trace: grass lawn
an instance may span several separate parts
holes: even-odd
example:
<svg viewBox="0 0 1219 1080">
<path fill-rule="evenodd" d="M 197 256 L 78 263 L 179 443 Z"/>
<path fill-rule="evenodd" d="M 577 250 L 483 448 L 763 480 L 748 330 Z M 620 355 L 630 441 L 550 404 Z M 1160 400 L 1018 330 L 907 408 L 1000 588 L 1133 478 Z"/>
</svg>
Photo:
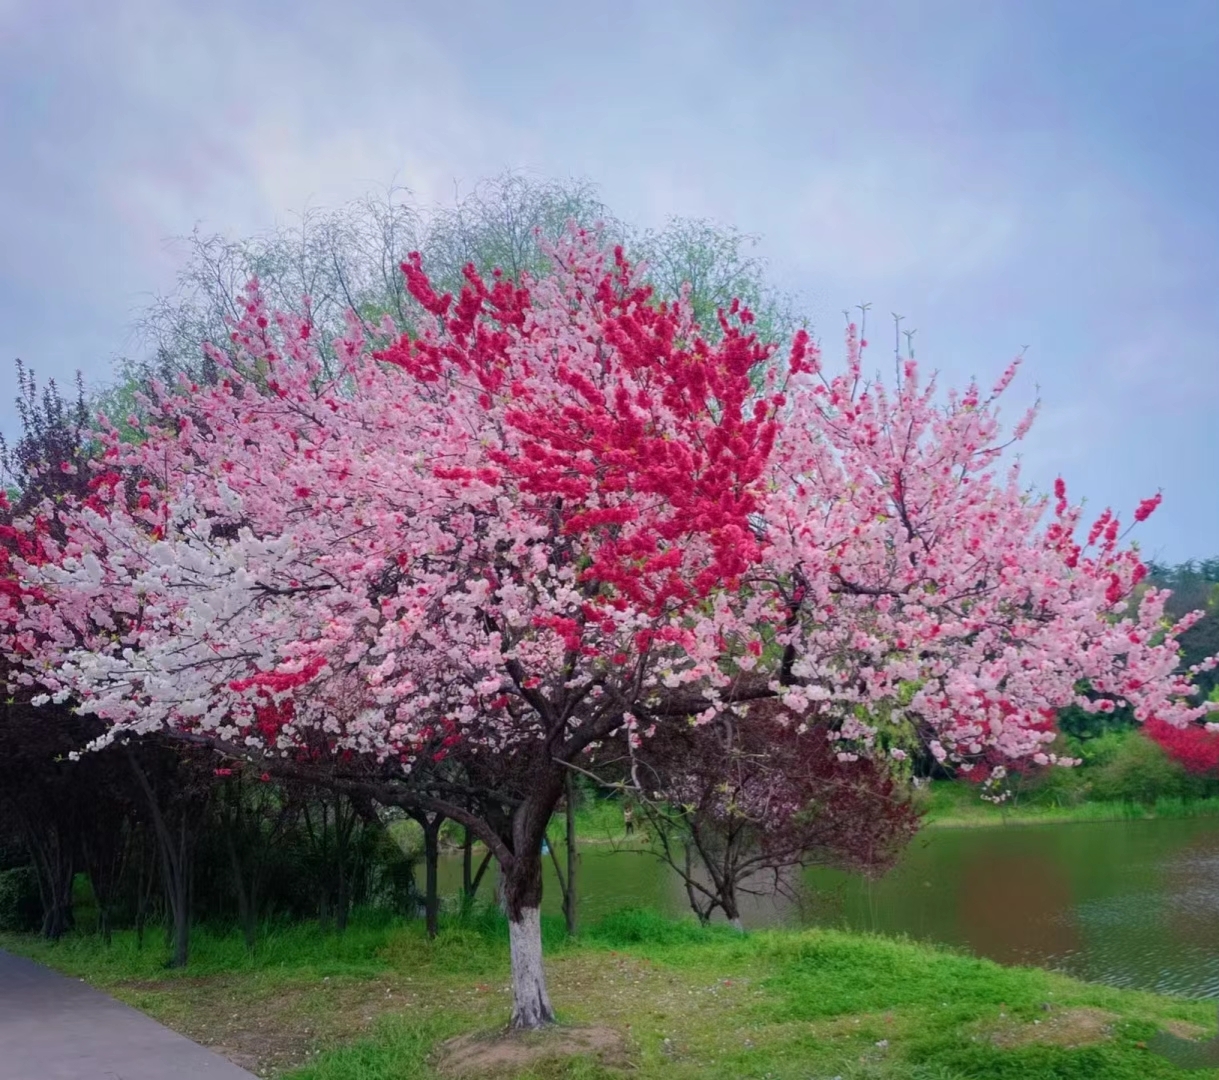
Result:
<svg viewBox="0 0 1219 1080">
<path fill-rule="evenodd" d="M 1219 1076 L 1219 1070 L 1184 1073 L 1140 1046 L 1161 1027 L 1188 1038 L 1215 1034 L 1215 1005 L 1087 984 L 1035 969 L 1009 968 L 926 946 L 829 930 L 756 932 L 746 935 L 624 911 L 566 941 L 558 924 L 546 924 L 550 993 L 565 1025 L 599 1025 L 619 1041 L 609 1052 L 546 1059 L 548 1041 L 536 1039 L 540 1061 L 467 1074 L 521 1078 L 784 1078 L 952 1080 L 975 1078 L 1113 1080 Z M 494 1033 L 509 1017 L 506 929 L 498 913 L 485 913 L 474 922 L 448 924 L 436 942 L 427 942 L 418 926 L 358 917 L 342 938 L 306 924 L 267 931 L 253 956 L 246 953 L 238 937 L 198 932 L 188 972 L 167 972 L 155 937 L 140 953 L 131 934 L 118 934 L 109 950 L 93 937 L 72 937 L 53 945 L 28 937 L 0 938 L 1 945 L 82 977 L 262 1075 L 312 1080 L 412 1080 L 447 1075 L 435 1068 L 438 1046 L 463 1032 Z"/>
<path fill-rule="evenodd" d="M 961 781 L 936 781 L 922 796 L 926 810 L 925 825 L 940 827 L 971 827 L 1010 824 L 1043 824 L 1073 822 L 1131 820 L 1154 818 L 1185 818 L 1203 816 L 1219 816 L 1219 798 L 1161 798 L 1148 804 L 1125 801 L 1084 801 L 1074 805 L 1058 805 L 1045 801 L 1028 801 L 998 805 L 982 800 L 975 786 Z"/>
</svg>

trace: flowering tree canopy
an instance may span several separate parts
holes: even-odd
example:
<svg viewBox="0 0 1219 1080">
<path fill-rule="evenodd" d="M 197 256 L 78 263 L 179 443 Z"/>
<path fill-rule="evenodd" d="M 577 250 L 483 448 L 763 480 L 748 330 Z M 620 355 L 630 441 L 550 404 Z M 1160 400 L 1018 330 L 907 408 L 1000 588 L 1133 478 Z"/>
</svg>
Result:
<svg viewBox="0 0 1219 1080">
<path fill-rule="evenodd" d="M 1162 626 L 1163 592 L 1131 599 L 1146 571 L 1109 511 L 1084 536 L 1060 481 L 1052 505 L 1022 489 L 1015 464 L 1005 467 L 996 402 L 1016 372 L 1013 364 L 988 396 L 974 386 L 941 400 L 909 359 L 891 387 L 864 378 L 861 340 L 849 330 L 845 369 L 831 376 L 803 330 L 783 357 L 750 334 L 751 312 L 733 303 L 709 342 L 681 303 L 656 305 L 621 251 L 603 252 L 595 235 L 576 231 L 556 250 L 546 279 L 484 279 L 470 266 L 461 296 L 436 295 L 417 256 L 402 266 L 420 315 L 410 335 L 386 320 L 371 333 L 355 316 L 333 350 L 339 370 L 320 363 L 309 317 L 269 312 L 253 282 L 226 352 L 208 348 L 222 378 L 214 385 L 162 390 L 130 442 L 109 427 L 85 498 L 45 502 L 22 521 L 6 594 L 6 651 L 24 664 L 23 679 L 108 721 L 108 738 L 157 730 L 284 760 L 351 754 L 408 776 L 453 754 L 528 762 L 532 781 L 502 828 L 467 812 L 463 817 L 500 859 L 513 938 L 517 1023 L 529 1026 L 551 1017 L 538 957 L 539 845 L 570 765 L 610 736 L 639 740 L 660 723 L 704 723 L 746 701 L 775 695 L 798 723 L 830 730 L 844 759 L 873 752 L 886 725 L 907 725 L 938 756 L 970 764 L 991 755 L 1048 762 L 1046 712 L 1072 703 L 1098 710 L 1129 702 L 1136 717 L 1187 728 L 1206 714 L 1176 670 L 1175 628 Z"/>
</svg>

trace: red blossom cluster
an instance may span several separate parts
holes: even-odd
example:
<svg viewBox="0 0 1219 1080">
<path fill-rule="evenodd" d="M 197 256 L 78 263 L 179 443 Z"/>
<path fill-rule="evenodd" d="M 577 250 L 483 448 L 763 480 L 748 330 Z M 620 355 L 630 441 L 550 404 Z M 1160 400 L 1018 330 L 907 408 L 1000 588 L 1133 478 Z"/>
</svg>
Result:
<svg viewBox="0 0 1219 1080">
<path fill-rule="evenodd" d="M 1212 731 L 1196 726 L 1178 727 L 1154 717 L 1145 723 L 1143 729 L 1149 738 L 1158 744 L 1190 773 L 1219 775 L 1219 731 Z"/>
</svg>

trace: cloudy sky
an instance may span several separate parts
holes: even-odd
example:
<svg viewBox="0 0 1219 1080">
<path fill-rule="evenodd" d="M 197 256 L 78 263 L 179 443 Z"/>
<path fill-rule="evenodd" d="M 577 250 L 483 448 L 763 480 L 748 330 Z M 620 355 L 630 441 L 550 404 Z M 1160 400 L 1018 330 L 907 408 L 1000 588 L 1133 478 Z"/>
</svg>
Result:
<svg viewBox="0 0 1219 1080">
<path fill-rule="evenodd" d="M 542 176 L 590 178 L 619 217 L 645 226 L 674 214 L 708 216 L 759 235 L 776 284 L 801 295 L 831 358 L 837 356 L 842 309 L 869 300 L 874 318 L 903 313 L 921 359 L 949 381 L 992 377 L 1025 345 L 1028 359 L 1009 414 L 1039 394 L 1044 412 L 1023 452 L 1029 479 L 1044 487 L 1060 472 L 1092 508 L 1130 511 L 1139 498 L 1163 488 L 1165 506 L 1138 534 L 1147 554 L 1171 561 L 1219 553 L 1219 73 L 1219 6 L 1212 0 L 961 0 L 582 3 L 470 0 L 460 3 L 177 0 L 0 0 L 0 431 L 15 432 L 11 359 L 19 356 L 43 376 L 105 380 L 111 357 L 132 347 L 130 323 L 154 293 L 173 283 L 176 249 L 165 241 L 192 229 L 253 233 L 306 207 L 333 205 L 396 180 L 429 204 L 511 166 Z"/>
</svg>

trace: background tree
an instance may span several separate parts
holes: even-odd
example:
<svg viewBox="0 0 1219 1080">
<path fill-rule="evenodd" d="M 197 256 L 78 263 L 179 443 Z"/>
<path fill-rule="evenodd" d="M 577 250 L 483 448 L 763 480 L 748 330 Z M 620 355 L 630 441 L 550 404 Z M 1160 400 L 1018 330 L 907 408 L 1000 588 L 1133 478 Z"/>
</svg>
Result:
<svg viewBox="0 0 1219 1080">
<path fill-rule="evenodd" d="M 1195 611 L 1202 611 L 1204 615 L 1180 635 L 1181 669 L 1187 671 L 1201 664 L 1208 658 L 1219 654 L 1219 557 L 1203 560 L 1194 560 L 1172 566 L 1153 564 L 1149 567 L 1149 580 L 1158 587 L 1172 590 L 1165 608 L 1166 617 L 1178 620 Z M 1202 693 L 1209 694 L 1219 687 L 1219 669 L 1212 667 L 1195 671 L 1195 682 Z"/>
<path fill-rule="evenodd" d="M 298 214 L 294 223 L 242 239 L 198 232 L 178 239 L 185 256 L 174 290 L 155 299 L 136 324 L 142 353 L 119 361 L 114 381 L 100 396 L 99 404 L 120 428 L 150 393 L 155 380 L 173 388 L 180 374 L 199 383 L 216 378 L 215 362 L 200 349 L 203 342 L 214 342 L 232 361 L 240 355 L 229 338 L 229 320 L 241 318 L 246 284 L 254 279 L 270 307 L 303 318 L 311 327 L 325 371 L 334 364 L 333 342 L 344 335 L 349 312 L 354 312 L 367 332 L 389 315 L 401 330 L 415 328 L 423 312 L 408 290 L 400 268 L 410 252 L 419 249 L 437 290 L 459 292 L 464 284 L 463 270 L 469 264 L 488 279 L 497 268 L 508 280 L 544 276 L 553 269 L 547 251 L 571 224 L 590 229 L 599 224 L 607 240 L 628 242 L 652 263 L 644 276 L 660 299 L 676 299 L 689 281 L 689 303 L 712 339 L 719 332 L 714 313 L 737 297 L 758 315 L 756 328 L 764 340 L 778 342 L 797 325 L 791 299 L 767 284 L 765 262 L 749 253 L 757 238 L 706 220 L 672 218 L 663 230 L 639 231 L 618 220 L 588 181 L 540 179 L 509 172 L 483 181 L 448 206 L 422 207 L 402 188 L 391 188 L 382 196 L 366 196 L 334 209 L 311 209 Z"/>
<path fill-rule="evenodd" d="M 817 864 L 874 875 L 889 868 L 919 827 L 919 816 L 890 764 L 878 757 L 842 762 L 823 725 L 799 731 L 800 718 L 786 714 L 774 699 L 752 703 L 738 712 L 729 709 L 702 726 L 665 725 L 628 757 L 630 780 L 627 790 L 645 818 L 651 850 L 682 878 L 692 910 L 706 924 L 717 908 L 736 929 L 742 929 L 740 896 L 781 894 L 792 889 L 792 872 Z"/>
<path fill-rule="evenodd" d="M 11 686 L 19 662 L 9 649 L 0 659 L 1 673 L 8 690 L 0 715 L 0 799 L 7 803 L 8 819 L 15 827 L 31 859 L 37 878 L 43 913 L 41 932 L 55 939 L 74 926 L 72 887 L 75 873 L 84 866 L 86 849 L 100 883 L 104 873 L 97 832 L 89 827 L 101 817 L 111 818 L 99 788 L 107 785 L 113 770 L 113 754 L 95 759 L 80 771 L 68 766 L 67 757 L 102 729 L 63 706 L 38 711 L 30 705 L 30 689 Z M 52 380 L 40 392 L 33 372 L 16 362 L 20 435 L 11 447 L 0 436 L 0 470 L 8 493 L 0 494 L 0 616 L 9 620 L 21 593 L 13 581 L 12 559 L 36 555 L 27 531 L 13 525 L 32 518 L 53 531 L 53 508 L 67 498 L 83 498 L 88 492 L 90 450 L 85 396 L 78 380 L 76 401 L 65 400 Z M 86 830 L 92 841 L 86 848 Z"/>
</svg>

